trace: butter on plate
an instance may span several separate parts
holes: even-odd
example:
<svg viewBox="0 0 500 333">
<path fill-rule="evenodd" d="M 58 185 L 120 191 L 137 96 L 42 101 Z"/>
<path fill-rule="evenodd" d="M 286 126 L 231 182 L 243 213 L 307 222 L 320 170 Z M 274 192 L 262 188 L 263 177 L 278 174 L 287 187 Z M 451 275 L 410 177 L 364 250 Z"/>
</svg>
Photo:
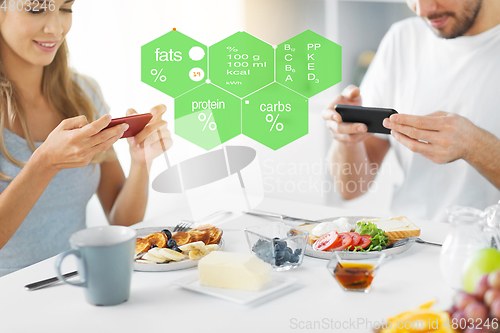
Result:
<svg viewBox="0 0 500 333">
<path fill-rule="evenodd" d="M 198 264 L 199 282 L 203 286 L 254 291 L 258 291 L 271 281 L 272 266 L 253 255 L 238 253 L 215 251 L 200 260 Z"/>
</svg>

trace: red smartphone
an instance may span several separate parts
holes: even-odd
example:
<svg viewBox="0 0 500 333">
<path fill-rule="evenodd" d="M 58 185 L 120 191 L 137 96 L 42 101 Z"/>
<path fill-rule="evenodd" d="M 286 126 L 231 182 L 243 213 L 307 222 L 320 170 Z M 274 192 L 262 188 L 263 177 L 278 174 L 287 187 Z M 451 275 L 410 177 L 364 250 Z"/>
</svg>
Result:
<svg viewBox="0 0 500 333">
<path fill-rule="evenodd" d="M 126 138 L 134 136 L 141 131 L 152 118 L 152 114 L 148 113 L 144 114 L 133 115 L 119 118 L 112 119 L 107 127 L 102 130 L 104 130 L 115 126 L 121 124 L 126 123 L 130 126 L 124 133 L 122 138 Z"/>
</svg>

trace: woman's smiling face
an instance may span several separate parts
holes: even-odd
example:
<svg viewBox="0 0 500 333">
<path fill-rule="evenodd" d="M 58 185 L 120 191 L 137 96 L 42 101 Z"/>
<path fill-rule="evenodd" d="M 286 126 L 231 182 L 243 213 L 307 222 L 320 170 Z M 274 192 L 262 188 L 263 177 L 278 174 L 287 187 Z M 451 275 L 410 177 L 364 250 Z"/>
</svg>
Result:
<svg viewBox="0 0 500 333">
<path fill-rule="evenodd" d="M 72 6 L 75 0 L 30 1 L 12 0 L 1 1 L 2 5 L 0 9 L 0 54 L 4 59 L 8 52 L 9 59 L 12 56 L 21 59 L 30 64 L 35 65 L 47 66 L 52 62 L 60 45 L 71 28 L 72 22 Z"/>
</svg>

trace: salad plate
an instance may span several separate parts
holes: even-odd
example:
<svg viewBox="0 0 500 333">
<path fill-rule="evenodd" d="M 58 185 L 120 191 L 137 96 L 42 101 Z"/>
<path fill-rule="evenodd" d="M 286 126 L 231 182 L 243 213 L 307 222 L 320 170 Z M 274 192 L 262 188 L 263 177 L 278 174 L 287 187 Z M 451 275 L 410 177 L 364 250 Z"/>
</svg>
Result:
<svg viewBox="0 0 500 333">
<path fill-rule="evenodd" d="M 389 256 L 397 255 L 406 251 L 414 244 L 415 240 L 414 239 L 404 244 L 404 245 L 378 251 L 358 252 L 344 251 L 343 257 L 346 259 L 365 259 L 375 257 L 381 252 Z M 310 244 L 307 244 L 305 249 L 304 254 L 310 257 L 329 260 L 334 256 L 334 252 L 326 251 L 320 251 L 314 250 Z M 327 222 L 332 221 L 338 219 L 342 217 L 346 218 L 351 226 L 353 231 L 357 222 L 361 220 L 371 219 L 375 219 L 379 217 L 355 216 L 338 216 L 340 217 L 335 217 L 318 220 L 318 222 Z"/>
</svg>

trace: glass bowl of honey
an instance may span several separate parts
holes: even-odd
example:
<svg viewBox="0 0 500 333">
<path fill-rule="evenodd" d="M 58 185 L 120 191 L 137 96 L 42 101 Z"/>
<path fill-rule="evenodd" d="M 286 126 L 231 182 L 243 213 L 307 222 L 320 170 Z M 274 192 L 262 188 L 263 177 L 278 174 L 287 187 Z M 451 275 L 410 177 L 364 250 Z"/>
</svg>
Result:
<svg viewBox="0 0 500 333">
<path fill-rule="evenodd" d="M 327 268 L 343 290 L 347 291 L 368 292 L 369 290 L 375 275 L 382 264 L 387 258 L 386 254 L 379 252 L 375 253 L 371 252 L 369 257 L 357 259 L 347 259 L 349 254 L 341 251 L 336 251 L 328 263 Z"/>
</svg>

